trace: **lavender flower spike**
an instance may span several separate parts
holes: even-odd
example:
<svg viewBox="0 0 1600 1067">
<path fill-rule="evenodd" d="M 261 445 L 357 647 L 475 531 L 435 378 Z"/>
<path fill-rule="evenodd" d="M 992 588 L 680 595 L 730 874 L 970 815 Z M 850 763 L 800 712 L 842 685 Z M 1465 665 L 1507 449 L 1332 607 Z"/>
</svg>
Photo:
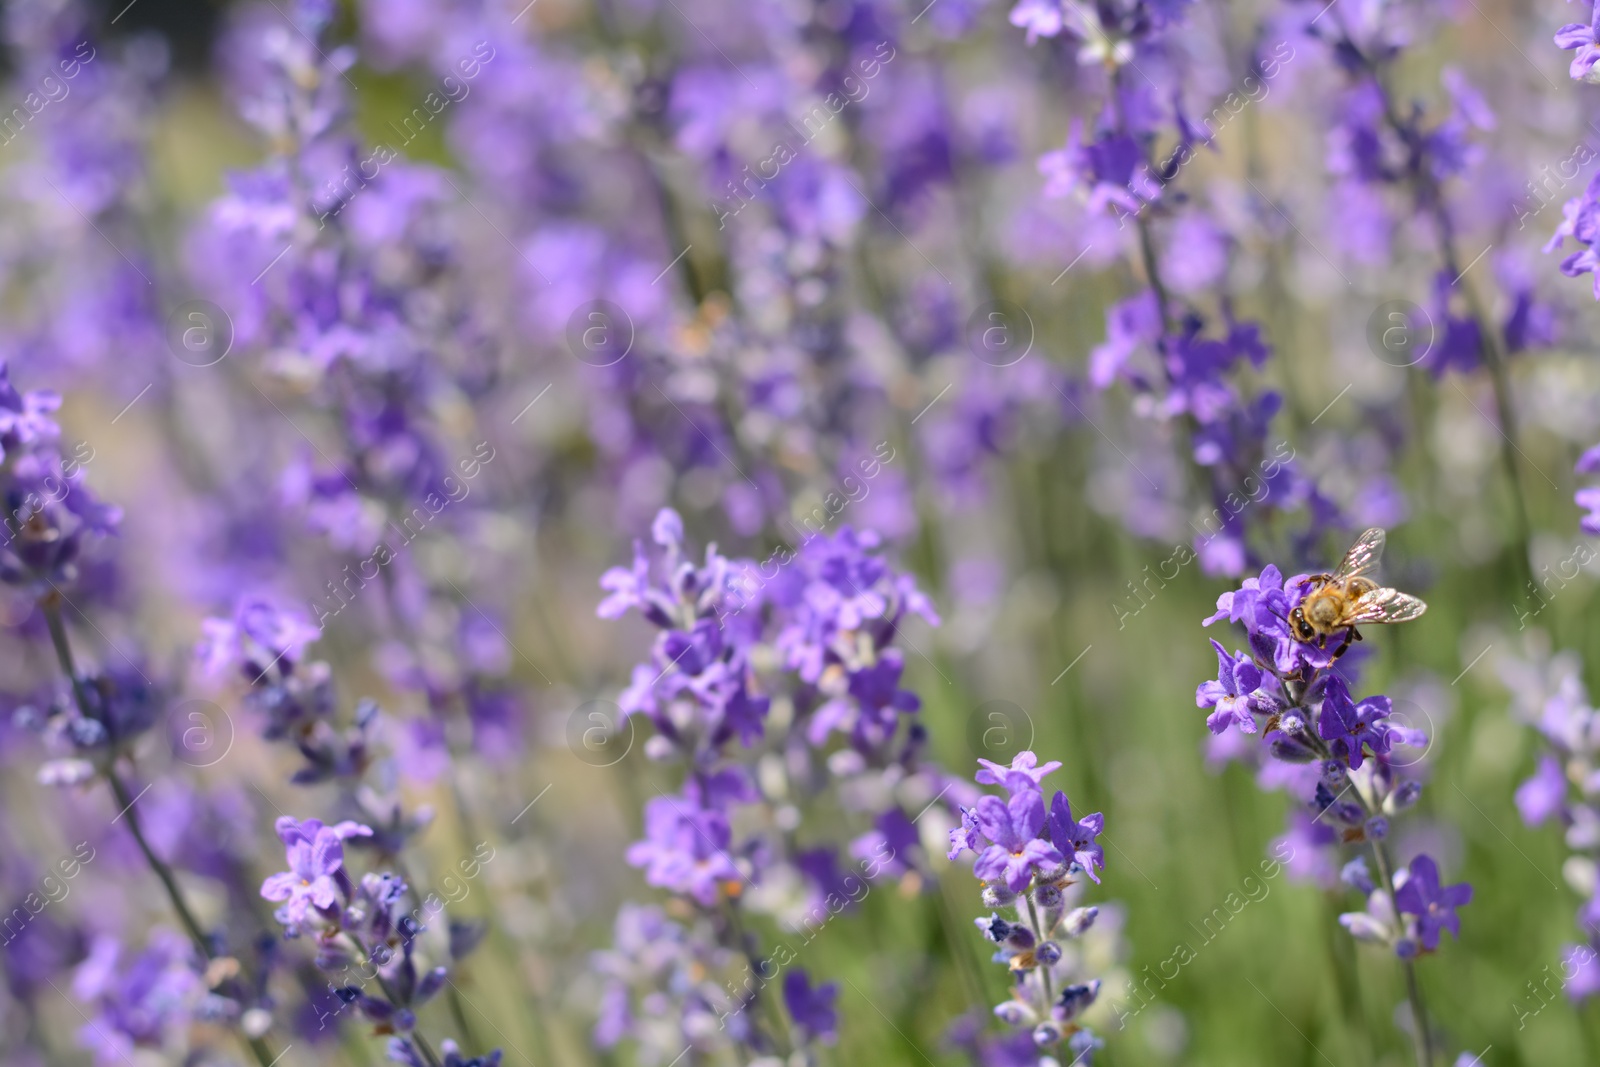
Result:
<svg viewBox="0 0 1600 1067">
<path fill-rule="evenodd" d="M 1394 705 L 1386 695 L 1354 699 L 1350 691 L 1351 662 L 1345 659 L 1333 673 L 1337 653 L 1353 639 L 1346 630 L 1324 643 L 1300 640 L 1289 619 L 1321 581 L 1300 574 L 1285 579 L 1270 565 L 1261 576 L 1218 598 L 1218 610 L 1205 624 L 1227 619 L 1243 625 L 1252 654 L 1229 655 L 1219 642 L 1211 642 L 1219 658 L 1219 679 L 1200 685 L 1196 703 L 1217 708 L 1206 721 L 1214 736 L 1237 724 L 1242 734 L 1229 735 L 1243 746 L 1247 734 L 1260 734 L 1258 745 L 1234 750 L 1266 766 L 1262 778 L 1284 784 L 1311 802 L 1291 819 L 1291 829 L 1309 822 L 1316 833 L 1297 833 L 1303 844 L 1302 869 L 1339 870 L 1340 862 L 1325 854 L 1341 844 L 1368 846 L 1376 878 L 1360 856 L 1343 865 L 1343 881 L 1367 895 L 1367 909 L 1342 915 L 1340 922 L 1356 939 L 1386 945 L 1400 960 L 1406 976 L 1419 1067 L 1432 1067 L 1433 1041 L 1413 968 L 1418 957 L 1438 950 L 1443 929 L 1459 936 L 1460 922 L 1456 910 L 1472 901 L 1471 885 L 1442 886 L 1436 861 L 1418 854 L 1406 869 L 1398 869 L 1389 854 L 1390 819 L 1412 806 L 1420 794 L 1420 782 L 1402 780 L 1399 772 L 1417 761 L 1395 759 L 1396 747 L 1426 747 L 1428 738 L 1420 731 L 1390 723 Z"/>
<path fill-rule="evenodd" d="M 962 812 L 961 825 L 950 832 L 952 859 L 970 850 L 979 853 L 972 872 L 983 883 L 982 900 L 992 913 L 974 920 L 982 935 L 999 947 L 994 960 L 1006 964 L 1016 978 L 1011 998 L 994 1007 L 994 1014 L 1011 1027 L 1028 1030 L 996 1045 L 1008 1058 L 1003 1062 L 1044 1066 L 1066 1060 L 1090 1064 L 1099 1040 L 1079 1019 L 1098 1000 L 1100 981 L 1077 973 L 1083 953 L 1065 953 L 1060 942 L 1083 936 L 1093 927 L 1098 908 L 1069 908 L 1070 899 L 1081 894 L 1083 873 L 1096 881 L 1105 856 L 1095 839 L 1104 826 L 1100 813 L 1075 820 L 1065 793 L 1055 793 L 1047 817 L 1039 782 L 1060 763 L 1038 766 L 1035 754 L 1024 750 L 1007 769 L 983 760 L 975 778 L 980 784 L 1000 785 L 1012 793 L 1008 801 L 987 794 Z M 1010 909 L 1015 917 L 1001 917 L 1001 909 Z"/>
</svg>

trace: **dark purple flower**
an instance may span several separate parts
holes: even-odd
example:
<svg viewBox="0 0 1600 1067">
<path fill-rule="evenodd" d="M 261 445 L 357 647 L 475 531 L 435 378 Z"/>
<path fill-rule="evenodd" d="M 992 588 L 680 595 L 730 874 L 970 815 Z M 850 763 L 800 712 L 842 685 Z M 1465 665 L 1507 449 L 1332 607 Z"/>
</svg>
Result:
<svg viewBox="0 0 1600 1067">
<path fill-rule="evenodd" d="M 1458 938 L 1460 925 L 1455 909 L 1471 903 L 1473 892 L 1471 884 L 1463 883 L 1447 887 L 1441 886 L 1437 867 L 1433 859 L 1425 854 L 1419 854 L 1409 865 L 1409 879 L 1395 891 L 1395 904 L 1399 912 L 1417 917 L 1418 936 L 1423 948 L 1430 951 L 1437 948 L 1441 930 L 1448 929 Z"/>
<path fill-rule="evenodd" d="M 1364 758 L 1364 746 L 1369 747 L 1374 755 L 1383 755 L 1389 751 L 1391 740 L 1390 730 L 1381 722 L 1391 713 L 1391 702 L 1387 696 L 1369 697 L 1353 704 L 1345 683 L 1336 676 L 1327 676 L 1318 723 L 1318 734 L 1328 742 L 1331 751 L 1353 769 L 1360 768 Z"/>
<path fill-rule="evenodd" d="M 1098 871 L 1104 865 L 1104 850 L 1095 840 L 1105 824 L 1102 813 L 1093 813 L 1080 820 L 1074 820 L 1069 799 L 1059 790 L 1052 799 L 1048 821 L 1048 836 L 1063 856 L 1071 857 L 1095 883 L 1099 883 Z"/>
<path fill-rule="evenodd" d="M 807 1034 L 809 1039 L 816 1039 L 831 1044 L 837 1037 L 838 1016 L 835 1007 L 839 989 L 838 983 L 830 982 L 813 986 L 805 970 L 796 967 L 785 975 L 783 990 L 784 1003 L 794 1023 Z"/>
</svg>

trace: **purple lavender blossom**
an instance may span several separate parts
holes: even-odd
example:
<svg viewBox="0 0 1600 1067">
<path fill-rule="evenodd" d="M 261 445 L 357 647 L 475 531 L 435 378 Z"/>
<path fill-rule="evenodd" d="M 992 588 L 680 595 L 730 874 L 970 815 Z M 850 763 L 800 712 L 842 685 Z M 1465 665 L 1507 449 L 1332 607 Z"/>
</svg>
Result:
<svg viewBox="0 0 1600 1067">
<path fill-rule="evenodd" d="M 1078 820 L 1074 819 L 1070 802 L 1064 793 L 1058 791 L 1052 799 L 1049 816 L 1049 837 L 1059 851 L 1098 884 L 1100 880 L 1097 873 L 1104 865 L 1104 849 L 1096 840 L 1104 825 L 1103 814 L 1096 812 Z"/>
<path fill-rule="evenodd" d="M 1218 679 L 1200 684 L 1196 692 L 1196 705 L 1203 708 L 1212 707 L 1216 709 L 1207 719 L 1207 725 L 1213 734 L 1220 734 L 1235 725 L 1246 734 L 1254 734 L 1258 731 L 1255 715 L 1270 714 L 1277 706 L 1271 697 L 1260 692 L 1263 674 L 1250 658 L 1241 654 L 1230 656 L 1221 644 L 1213 639 L 1212 643 L 1218 657 L 1219 667 Z"/>
<path fill-rule="evenodd" d="M 1062 854 L 1055 845 L 1040 836 L 1046 820 L 1045 808 L 1039 793 L 1032 789 L 1023 789 L 1004 803 L 998 797 L 986 796 L 979 800 L 975 810 L 975 817 L 980 832 L 990 843 L 980 855 L 974 866 L 974 874 L 984 880 L 1004 882 L 1013 892 L 1021 892 L 1033 879 L 1034 873 L 1049 870 L 1063 862 Z"/>
<path fill-rule="evenodd" d="M 793 1022 L 812 1039 L 830 1044 L 837 1038 L 838 1016 L 835 1006 L 840 986 L 832 982 L 814 985 L 805 970 L 796 968 L 785 975 L 783 987 L 783 1000 Z"/>
<path fill-rule="evenodd" d="M 1007 768 L 982 759 L 976 777 L 979 783 L 1004 786 L 1012 793 L 1008 802 L 986 794 L 971 808 L 962 809 L 962 825 L 950 832 L 952 860 L 968 850 L 978 853 L 972 872 L 984 885 L 983 902 L 992 909 L 1014 906 L 1016 919 L 1002 918 L 996 909 L 974 921 L 985 938 L 997 946 L 996 961 L 1008 964 L 1014 975 L 1013 997 L 996 1006 L 993 1014 L 1012 1027 L 1025 1028 L 1015 1043 L 1019 1053 L 1028 1037 L 1028 1056 L 1018 1061 L 1033 1065 L 1059 1045 L 1086 1062 L 1098 1040 L 1076 1020 L 1097 998 L 1101 982 L 1083 976 L 1061 947 L 1061 941 L 1081 937 L 1094 927 L 1099 908 L 1068 909 L 1070 892 L 1075 898 L 1082 884 L 1076 876 L 1084 873 L 1096 882 L 1105 857 L 1095 839 L 1104 827 L 1099 813 L 1075 821 L 1066 795 L 1057 791 L 1050 805 L 1048 838 L 1040 838 L 1046 819 L 1039 780 L 1060 766 L 1054 762 L 1040 766 L 1033 751 L 1022 751 Z M 974 1036 L 970 1043 L 1003 1056 L 1011 1044 L 984 1045 Z"/>
<path fill-rule="evenodd" d="M 285 815 L 277 821 L 276 830 L 286 849 L 290 870 L 269 876 L 261 885 L 261 896 L 267 900 L 286 902 L 274 913 L 279 921 L 294 931 L 314 920 L 313 911 L 332 917 L 337 906 L 348 902 L 353 892 L 351 881 L 344 869 L 343 841 L 354 836 L 371 836 L 373 829 L 348 821 L 330 827 L 313 818 L 301 822 Z"/>
<path fill-rule="evenodd" d="M 1437 865 L 1431 857 L 1422 854 L 1414 858 L 1409 867 L 1410 878 L 1396 888 L 1394 900 L 1399 912 L 1417 917 L 1418 938 L 1424 950 L 1431 951 L 1437 949 L 1441 930 L 1447 929 L 1459 938 L 1460 921 L 1454 910 L 1470 903 L 1473 895 L 1472 885 L 1464 883 L 1446 887 L 1441 885 Z"/>
</svg>

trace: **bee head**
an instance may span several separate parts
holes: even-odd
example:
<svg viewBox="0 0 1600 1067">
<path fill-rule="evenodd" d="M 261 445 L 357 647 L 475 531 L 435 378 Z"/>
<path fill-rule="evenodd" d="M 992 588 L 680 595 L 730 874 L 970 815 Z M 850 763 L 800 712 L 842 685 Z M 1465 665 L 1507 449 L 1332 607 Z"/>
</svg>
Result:
<svg viewBox="0 0 1600 1067">
<path fill-rule="evenodd" d="M 1296 607 L 1291 613 L 1290 619 L 1297 637 L 1302 641 L 1311 641 L 1315 636 L 1315 631 L 1306 620 L 1300 607 Z"/>
</svg>

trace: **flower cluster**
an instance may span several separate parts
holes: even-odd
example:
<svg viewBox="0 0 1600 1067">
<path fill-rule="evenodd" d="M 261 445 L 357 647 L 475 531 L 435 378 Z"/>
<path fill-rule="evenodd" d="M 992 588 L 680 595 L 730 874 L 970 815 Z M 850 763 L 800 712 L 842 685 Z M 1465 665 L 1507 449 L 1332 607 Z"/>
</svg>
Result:
<svg viewBox="0 0 1600 1067">
<path fill-rule="evenodd" d="M 1340 921 L 1357 939 L 1385 944 L 1409 967 L 1417 956 L 1438 950 L 1442 929 L 1460 935 L 1456 909 L 1472 900 L 1471 885 L 1442 886 L 1436 860 L 1421 852 L 1403 869 L 1396 869 L 1389 853 L 1390 820 L 1417 802 L 1422 784 L 1400 773 L 1417 761 L 1398 759 L 1395 746 L 1424 749 L 1429 741 L 1423 732 L 1392 721 L 1392 701 L 1383 695 L 1354 700 L 1350 690 L 1349 661 L 1339 657 L 1357 639 L 1353 626 L 1325 638 L 1315 637 L 1298 612 L 1307 597 L 1328 579 L 1305 575 L 1285 576 L 1271 565 L 1219 597 L 1216 611 L 1204 624 L 1228 621 L 1244 626 L 1250 652 L 1232 651 L 1213 639 L 1219 676 L 1197 687 L 1196 705 L 1212 710 L 1206 722 L 1216 737 L 1260 735 L 1259 747 L 1279 769 L 1277 777 L 1304 805 L 1292 833 L 1323 853 L 1332 845 L 1366 844 L 1377 869 L 1374 877 L 1362 856 L 1347 862 L 1340 876 L 1367 898 L 1366 910 L 1342 915 Z M 1425 1062 L 1432 1039 L 1414 982 L 1408 984 L 1420 1061 Z M 1361 542 L 1382 551 L 1382 531 L 1368 531 Z"/>
<path fill-rule="evenodd" d="M 1196 705 L 1211 710 L 1206 722 L 1214 736 L 1234 730 L 1243 735 L 1261 735 L 1261 743 L 1320 822 L 1339 831 L 1336 839 L 1344 843 L 1371 843 L 1377 850 L 1390 833 L 1390 819 L 1416 802 L 1422 790 L 1419 781 L 1402 779 L 1400 772 L 1414 762 L 1397 755 L 1394 745 L 1423 749 L 1429 742 L 1424 732 L 1392 721 L 1391 699 L 1378 694 L 1357 700 L 1351 695 L 1347 661 L 1334 662 L 1354 639 L 1348 627 L 1328 641 L 1299 639 L 1292 619 L 1307 595 L 1320 583 L 1306 574 L 1286 578 L 1271 564 L 1256 577 L 1246 579 L 1239 589 L 1220 594 L 1216 613 L 1205 620 L 1206 625 L 1225 620 L 1243 625 L 1251 652 L 1231 651 L 1215 639 L 1211 642 L 1218 659 L 1218 677 L 1197 687 Z M 1413 942 L 1397 936 L 1388 939 L 1399 953 L 1410 953 Z M 1437 948 L 1437 936 L 1427 939 L 1427 949 Z"/>
<path fill-rule="evenodd" d="M 920 701 L 900 684 L 904 663 L 892 642 L 909 614 L 938 619 L 910 577 L 895 573 L 877 554 L 877 538 L 846 528 L 761 564 L 726 559 L 711 545 L 700 564 L 687 557 L 681 516 L 664 509 L 652 523 L 655 559 L 636 544 L 633 565 L 605 573 L 599 615 L 611 619 L 633 610 L 659 629 L 649 662 L 637 665 L 619 706 L 624 715 L 646 718 L 654 729 L 643 749 L 648 759 L 683 767 L 681 788 L 655 796 L 644 808 L 645 836 L 626 853 L 647 881 L 695 907 L 697 924 L 687 931 L 647 910 L 631 909 L 618 918 L 616 948 L 600 959 L 612 975 L 598 1032 L 609 1045 L 627 1035 L 661 1052 L 676 1039 L 709 1051 L 738 1045 L 759 1056 L 779 1051 L 782 1037 L 763 1024 L 756 1005 L 791 951 L 783 944 L 764 955 L 740 926 L 741 910 L 766 911 L 808 932 L 860 900 L 876 878 L 898 877 L 915 886 L 929 867 L 912 814 L 968 792 L 922 759 L 923 731 L 914 719 Z M 790 969 L 781 990 L 799 1045 L 833 1036 L 832 994 Z M 743 991 L 701 991 L 670 982 L 649 996 L 673 989 L 670 1009 L 657 999 L 629 1005 L 681 957 L 712 976 L 745 959 L 755 975 Z M 844 873 L 837 841 L 795 842 L 806 808 L 825 804 L 865 824 L 847 846 L 861 873 Z M 670 958 L 638 968 L 641 938 L 674 945 Z M 648 1016 L 676 1017 L 679 1031 L 665 1039 Z M 766 750 L 785 754 L 781 763 L 758 762 Z"/>
<path fill-rule="evenodd" d="M 1098 884 L 1105 853 L 1096 840 L 1105 825 L 1101 813 L 1075 818 L 1067 795 L 1057 790 L 1046 810 L 1041 781 L 1062 764 L 1054 761 L 1040 765 L 1034 752 L 1022 751 L 1006 767 L 983 759 L 975 781 L 1005 788 L 1008 800 L 989 793 L 961 811 L 961 826 L 951 831 L 949 858 L 954 859 L 969 851 L 978 854 L 972 871 L 983 885 L 982 902 L 994 912 L 974 921 L 985 938 L 997 946 L 994 961 L 1008 966 L 1013 980 L 1011 997 L 994 1008 L 994 1014 L 1008 1025 L 1030 1031 L 1033 1051 L 1027 1062 L 1045 1065 L 1060 1062 L 1051 1057 L 1061 1048 L 1076 1062 L 1090 1063 L 1100 1042 L 1080 1018 L 1098 1000 L 1101 979 L 1082 977 L 1082 961 L 1070 944 L 1091 929 L 1100 911 L 1096 906 L 1069 907 L 1070 897 L 1085 876 Z M 1000 909 L 1011 910 L 1015 917 L 1000 917 Z"/>
<path fill-rule="evenodd" d="M 278 819 L 276 830 L 285 847 L 289 870 L 269 876 L 260 887 L 261 897 L 282 904 L 274 914 L 291 939 L 310 933 L 316 944 L 315 965 L 329 976 L 328 987 L 343 1008 L 351 1006 L 383 1032 L 392 1033 L 389 1058 L 412 1067 L 439 1067 L 439 1060 L 417 1029 L 416 1010 L 447 987 L 452 966 L 476 945 L 476 936 L 457 926 L 433 927 L 425 921 L 429 905 L 392 873 L 367 873 L 356 883 L 344 865 L 344 841 L 373 835 L 373 828 L 348 821 L 330 827 L 315 819 L 299 821 L 287 816 Z M 459 1060 L 455 1045 L 447 1043 L 443 1051 Z M 498 1049 L 485 1062 L 498 1062 Z M 408 895 L 417 905 L 407 910 Z M 431 967 L 423 960 L 442 960 Z"/>
<path fill-rule="evenodd" d="M 81 583 L 94 546 L 116 533 L 120 518 L 119 508 L 100 502 L 85 483 L 86 464 L 93 459 L 93 450 L 81 445 L 65 456 L 60 448 L 60 430 L 51 415 L 60 405 L 60 396 L 48 390 L 21 392 L 12 384 L 7 364 L 0 360 L 0 497 L 4 503 L 4 545 L 0 549 L 0 580 L 35 601 L 53 593 L 58 603 L 68 588 L 74 597 L 95 598 L 96 586 Z M 107 575 L 99 575 L 102 593 Z"/>
</svg>

